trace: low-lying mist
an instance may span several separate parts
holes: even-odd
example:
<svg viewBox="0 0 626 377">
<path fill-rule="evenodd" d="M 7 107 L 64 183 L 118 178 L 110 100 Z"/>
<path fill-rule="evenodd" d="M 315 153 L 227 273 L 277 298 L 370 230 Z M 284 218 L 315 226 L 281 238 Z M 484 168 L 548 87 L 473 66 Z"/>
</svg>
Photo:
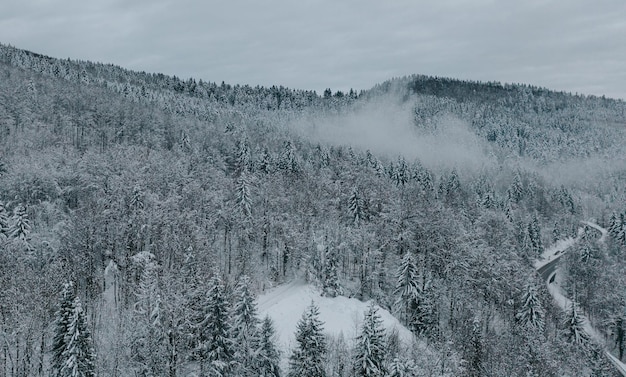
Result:
<svg viewBox="0 0 626 377">
<path fill-rule="evenodd" d="M 447 169 L 456 168 L 461 171 L 474 171 L 495 164 L 496 160 L 489 152 L 489 145 L 470 130 L 468 123 L 451 116 L 442 116 L 435 120 L 427 129 L 418 127 L 414 121 L 414 101 L 402 101 L 394 96 L 387 96 L 362 103 L 342 114 L 315 116 L 310 116 L 302 119 L 293 126 L 298 132 L 310 140 L 333 145 L 351 146 L 356 149 L 369 150 L 376 154 L 393 159 L 401 155 L 408 161 L 418 160 L 425 166 L 432 169 Z"/>
</svg>

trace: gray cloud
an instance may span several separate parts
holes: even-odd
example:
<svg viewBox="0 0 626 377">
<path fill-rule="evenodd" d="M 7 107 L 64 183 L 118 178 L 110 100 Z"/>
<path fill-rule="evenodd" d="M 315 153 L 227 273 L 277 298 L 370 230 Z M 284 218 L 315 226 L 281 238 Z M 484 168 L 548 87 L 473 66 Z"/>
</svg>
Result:
<svg viewBox="0 0 626 377">
<path fill-rule="evenodd" d="M 393 76 L 419 73 L 468 79 L 529 83 L 561 90 L 626 98 L 626 74 L 622 66 L 626 58 L 626 4 L 621 0 L 584 1 L 534 0 L 514 2 L 492 0 L 423 2 L 400 0 L 389 2 L 366 0 L 305 0 L 301 1 L 271 0 L 266 1 L 240 0 L 227 2 L 180 0 L 127 1 L 119 0 L 82 1 L 76 0 L 37 0 L 4 4 L 0 20 L 0 33 L 2 42 L 54 56 L 110 62 L 134 69 L 243 84 L 278 85 L 307 89 L 366 89 Z"/>
</svg>

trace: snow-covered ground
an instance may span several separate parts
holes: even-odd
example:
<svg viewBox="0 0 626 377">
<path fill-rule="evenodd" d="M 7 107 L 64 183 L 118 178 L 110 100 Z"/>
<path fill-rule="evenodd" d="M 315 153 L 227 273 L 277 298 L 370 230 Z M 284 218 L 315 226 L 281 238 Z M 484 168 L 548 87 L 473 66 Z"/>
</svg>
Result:
<svg viewBox="0 0 626 377">
<path fill-rule="evenodd" d="M 324 329 L 326 334 L 333 336 L 343 335 L 346 341 L 350 342 L 359 332 L 364 313 L 369 303 L 357 299 L 340 296 L 333 298 L 321 296 L 320 291 L 314 287 L 301 281 L 279 286 L 269 290 L 258 297 L 258 306 L 260 317 L 264 318 L 268 314 L 273 320 L 276 328 L 279 348 L 283 351 L 283 357 L 288 357 L 291 349 L 295 346 L 295 336 L 296 326 L 306 308 L 313 302 L 319 307 L 320 318 L 324 323 Z M 405 327 L 388 311 L 379 307 L 378 312 L 382 319 L 385 328 L 389 331 L 396 329 L 401 340 L 407 345 L 411 343 L 413 336 L 411 332 Z"/>
</svg>

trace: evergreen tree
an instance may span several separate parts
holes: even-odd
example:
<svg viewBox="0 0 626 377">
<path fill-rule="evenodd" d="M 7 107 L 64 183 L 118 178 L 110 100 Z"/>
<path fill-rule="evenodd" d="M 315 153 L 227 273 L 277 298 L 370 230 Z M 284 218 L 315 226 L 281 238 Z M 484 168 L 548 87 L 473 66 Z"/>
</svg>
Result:
<svg viewBox="0 0 626 377">
<path fill-rule="evenodd" d="M 381 318 L 378 314 L 376 308 L 372 302 L 366 310 L 362 327 L 361 332 L 357 338 L 357 343 L 355 351 L 354 369 L 354 376 L 363 377 L 381 377 L 385 375 L 385 371 L 384 362 L 386 354 L 385 343 L 385 334 Z"/>
<path fill-rule="evenodd" d="M 262 322 L 259 337 L 258 356 L 257 360 L 258 360 L 257 370 L 260 377 L 280 377 L 280 370 L 279 366 L 280 358 L 280 354 L 275 344 L 275 331 L 273 323 L 270 317 L 266 316 Z"/>
<path fill-rule="evenodd" d="M 545 314 L 538 296 L 536 285 L 531 279 L 526 285 L 521 300 L 523 304 L 516 315 L 516 319 L 524 326 L 528 326 L 541 332 L 544 328 L 544 320 Z"/>
<path fill-rule="evenodd" d="M 579 345 L 587 346 L 589 341 L 589 335 L 585 332 L 584 327 L 584 322 L 585 320 L 579 309 L 577 304 L 573 301 L 572 301 L 568 309 L 563 323 L 565 328 L 565 334 L 568 342 Z"/>
<path fill-rule="evenodd" d="M 535 213 L 532 220 L 528 225 L 528 234 L 531 250 L 534 256 L 539 256 L 543 251 L 543 246 L 541 238 L 541 232 L 538 218 Z"/>
<path fill-rule="evenodd" d="M 263 172 L 263 173 L 267 174 L 271 173 L 273 168 L 272 163 L 272 159 L 269 150 L 265 147 L 262 152 L 259 159 L 258 166 L 259 171 Z"/>
<path fill-rule="evenodd" d="M 467 364 L 467 372 L 469 377 L 479 377 L 483 375 L 483 354 L 484 350 L 483 339 L 480 319 L 479 321 L 476 317 L 473 321 L 469 339 L 469 344 L 466 346 L 464 358 Z"/>
<path fill-rule="evenodd" d="M 56 313 L 55 330 L 52 347 L 52 374 L 55 376 L 61 376 L 60 372 L 65 362 L 63 355 L 67 347 L 67 339 L 68 329 L 73 312 L 74 294 L 74 287 L 72 281 L 64 284 L 60 295 L 59 308 Z"/>
<path fill-rule="evenodd" d="M 9 228 L 10 230 L 9 223 L 8 214 L 5 207 L 4 203 L 0 200 L 0 238 L 3 237 L 8 237 L 9 235 Z"/>
<path fill-rule="evenodd" d="M 288 140 L 284 145 L 282 154 L 279 159 L 278 164 L 279 168 L 289 174 L 297 174 L 300 169 L 299 163 L 296 157 L 294 145 Z"/>
<path fill-rule="evenodd" d="M 72 283 L 66 283 L 62 290 L 56 322 L 55 331 L 52 348 L 52 374 L 56 377 L 91 377 L 95 376 L 95 360 L 96 356 L 93 347 L 93 342 L 89 331 L 87 327 L 87 322 L 79 298 L 74 295 Z"/>
<path fill-rule="evenodd" d="M 395 307 L 400 313 L 406 325 L 411 326 L 415 315 L 422 297 L 422 291 L 419 282 L 418 268 L 413 254 L 409 251 L 404 255 L 396 275 L 395 297 L 396 295 Z"/>
<path fill-rule="evenodd" d="M 412 360 L 404 360 L 396 356 L 389 364 L 387 368 L 388 370 L 386 377 L 411 377 L 416 376 L 416 367 Z"/>
<path fill-rule="evenodd" d="M 353 188 L 348 201 L 349 208 L 352 219 L 355 225 L 358 226 L 365 219 L 366 215 L 364 209 L 364 201 L 361 197 L 356 186 Z"/>
<path fill-rule="evenodd" d="M 325 251 L 325 255 L 324 262 L 322 278 L 322 287 L 323 295 L 329 297 L 335 297 L 341 293 L 341 288 L 339 284 L 339 281 L 337 269 L 337 257 L 335 252 L 328 246 Z"/>
<path fill-rule="evenodd" d="M 165 375 L 168 350 L 167 349 L 167 332 L 164 327 L 162 316 L 162 306 L 160 290 L 158 286 L 158 266 L 152 261 L 148 261 L 143 268 L 137 293 L 137 301 L 134 306 L 133 315 L 131 353 L 131 358 L 137 365 L 139 375 Z"/>
<path fill-rule="evenodd" d="M 312 302 L 304 313 L 297 326 L 296 335 L 297 346 L 290 357 L 289 362 L 289 370 L 288 377 L 325 377 L 324 363 L 324 359 L 327 349 L 326 340 L 323 332 L 323 323 L 319 319 L 319 308 Z"/>
<path fill-rule="evenodd" d="M 520 171 L 516 171 L 511 186 L 508 191 L 509 197 L 513 203 L 518 203 L 522 200 L 524 193 L 524 189 L 521 176 L 519 172 Z"/>
<path fill-rule="evenodd" d="M 19 204 L 14 209 L 12 219 L 12 223 L 9 230 L 10 237 L 18 239 L 24 241 L 28 241 L 29 235 L 31 230 L 30 221 L 27 214 L 26 209 L 23 205 Z"/>
<path fill-rule="evenodd" d="M 221 279 L 217 273 L 215 273 L 209 283 L 209 287 L 203 307 L 203 317 L 201 322 L 196 326 L 198 327 L 195 352 L 200 364 L 200 371 L 202 376 L 204 376 L 204 371 L 208 363 L 208 372 L 210 376 L 224 376 L 230 373 L 234 358 L 229 317 L 228 302 L 226 291 Z"/>
<path fill-rule="evenodd" d="M 236 156 L 235 167 L 235 173 L 237 176 L 242 174 L 251 170 L 251 155 L 247 137 L 244 135 L 238 143 Z"/>
<path fill-rule="evenodd" d="M 589 354 L 591 365 L 591 373 L 590 377 L 611 377 L 615 376 L 615 368 L 610 362 L 603 348 L 599 344 L 594 343 L 591 347 L 590 354 Z"/>
<path fill-rule="evenodd" d="M 249 219 L 252 214 L 252 202 L 250 189 L 250 185 L 248 181 L 247 174 L 243 171 L 237 180 L 236 185 L 236 201 L 240 211 L 244 218 Z"/>
<path fill-rule="evenodd" d="M 256 369 L 258 364 L 256 359 L 257 348 L 260 342 L 258 330 L 258 322 L 257 311 L 255 298 L 250 289 L 250 281 L 245 275 L 240 279 L 235 289 L 234 298 L 234 306 L 232 316 L 232 331 L 234 358 L 237 364 L 236 369 L 236 375 L 241 376 L 258 376 Z"/>
</svg>

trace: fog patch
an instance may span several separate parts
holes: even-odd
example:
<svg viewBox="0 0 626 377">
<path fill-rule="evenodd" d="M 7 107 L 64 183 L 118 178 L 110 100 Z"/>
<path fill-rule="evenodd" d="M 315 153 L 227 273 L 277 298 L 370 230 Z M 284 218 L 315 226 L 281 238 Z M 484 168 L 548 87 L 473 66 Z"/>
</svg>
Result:
<svg viewBox="0 0 626 377">
<path fill-rule="evenodd" d="M 430 122 L 428 127 L 421 127 L 415 124 L 414 117 L 415 101 L 401 101 L 393 95 L 362 102 L 342 114 L 308 116 L 294 123 L 294 127 L 298 132 L 311 141 L 338 146 L 350 146 L 356 149 L 364 150 L 393 159 L 401 155 L 408 161 L 418 160 L 424 165 L 432 169 L 447 169 L 456 168 L 461 171 L 468 170 L 476 171 L 487 166 L 495 164 L 495 158 L 491 156 L 489 146 L 472 131 L 467 123 L 455 117 L 447 115 L 440 116 Z"/>
</svg>

